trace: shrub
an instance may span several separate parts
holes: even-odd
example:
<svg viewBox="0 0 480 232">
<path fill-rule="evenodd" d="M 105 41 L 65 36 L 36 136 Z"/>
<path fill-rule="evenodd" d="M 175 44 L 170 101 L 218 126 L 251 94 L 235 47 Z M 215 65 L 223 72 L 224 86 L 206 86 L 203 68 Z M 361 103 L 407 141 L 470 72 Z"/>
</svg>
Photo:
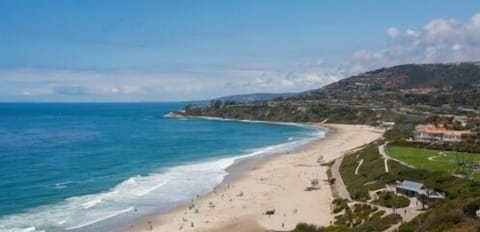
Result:
<svg viewBox="0 0 480 232">
<path fill-rule="evenodd" d="M 292 232 L 323 232 L 325 231 L 323 227 L 318 227 L 314 225 L 303 223 L 298 223 L 295 228 Z"/>
<path fill-rule="evenodd" d="M 403 196 L 397 196 L 392 192 L 387 191 L 383 191 L 379 193 L 379 199 L 373 202 L 375 204 L 390 208 L 401 208 L 408 207 L 410 203 L 409 199 Z"/>
<path fill-rule="evenodd" d="M 379 231 L 383 231 L 389 228 L 393 225 L 399 223 L 401 220 L 401 216 L 397 214 L 391 214 L 377 220 L 372 220 L 365 223 L 355 228 L 353 228 L 352 232 L 368 232 Z"/>
<path fill-rule="evenodd" d="M 338 198 L 334 200 L 333 201 L 333 213 L 335 214 L 340 212 L 348 208 L 348 200 L 339 198 Z"/>
<path fill-rule="evenodd" d="M 472 217 L 476 217 L 476 213 L 480 208 L 480 199 L 476 198 L 478 199 L 473 200 L 469 202 L 464 205 L 463 210 L 464 214 Z"/>
</svg>

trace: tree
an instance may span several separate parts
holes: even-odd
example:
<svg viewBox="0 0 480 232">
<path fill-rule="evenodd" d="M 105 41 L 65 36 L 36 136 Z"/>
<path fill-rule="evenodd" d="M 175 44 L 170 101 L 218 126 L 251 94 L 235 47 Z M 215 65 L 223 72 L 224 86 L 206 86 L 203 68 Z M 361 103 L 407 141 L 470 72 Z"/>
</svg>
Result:
<svg viewBox="0 0 480 232">
<path fill-rule="evenodd" d="M 417 196 L 417 200 L 421 202 L 422 206 L 422 210 L 425 210 L 425 204 L 427 204 L 428 198 L 426 195 L 422 194 L 421 194 Z"/>
<path fill-rule="evenodd" d="M 220 100 L 212 100 L 211 105 L 212 108 L 215 109 L 219 109 L 222 105 L 222 101 Z"/>
</svg>

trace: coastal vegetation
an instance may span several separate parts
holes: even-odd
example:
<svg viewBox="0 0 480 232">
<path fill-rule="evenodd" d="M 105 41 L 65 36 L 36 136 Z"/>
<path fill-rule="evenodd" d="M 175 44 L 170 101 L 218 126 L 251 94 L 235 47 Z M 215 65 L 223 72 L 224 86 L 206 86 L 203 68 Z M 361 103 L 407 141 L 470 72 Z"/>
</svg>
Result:
<svg viewBox="0 0 480 232">
<path fill-rule="evenodd" d="M 340 168 L 342 178 L 354 202 L 343 199 L 334 199 L 332 210 L 337 215 L 334 225 L 320 228 L 301 225 L 293 231 L 382 231 L 400 222 L 400 216 L 396 214 L 387 214 L 373 205 L 399 208 L 408 206 L 408 199 L 402 196 L 394 196 L 390 192 L 381 191 L 377 200 L 371 201 L 368 191 L 381 189 L 387 184 L 403 180 L 411 180 L 423 183 L 429 188 L 447 194 L 445 199 L 432 202 L 425 202 L 428 206 L 426 210 L 409 222 L 404 222 L 397 228 L 401 232 L 428 231 L 479 231 L 480 223 L 476 216 L 476 212 L 480 209 L 480 184 L 474 181 L 453 176 L 446 172 L 437 170 L 415 169 L 405 166 L 395 161 L 389 160 L 388 163 L 390 168 L 389 173 L 385 172 L 384 162 L 378 151 L 377 146 L 382 143 L 378 141 L 367 146 L 363 149 L 345 157 Z M 360 160 L 365 160 L 358 170 L 358 174 L 354 174 Z"/>
<path fill-rule="evenodd" d="M 410 203 L 409 199 L 403 196 L 399 196 L 390 191 L 384 191 L 377 193 L 378 197 L 378 199 L 371 202 L 374 204 L 389 208 L 401 208 L 408 207 Z"/>
<path fill-rule="evenodd" d="M 342 208 L 342 211 L 337 212 L 335 224 L 327 227 L 319 227 L 302 223 L 297 225 L 293 232 L 360 232 L 383 231 L 400 222 L 402 218 L 397 214 L 388 214 L 383 210 L 379 210 L 377 207 L 366 204 L 356 203 L 349 206 L 344 199 L 337 199 L 333 204 L 336 209 Z"/>
<path fill-rule="evenodd" d="M 338 228 L 344 228 L 348 231 L 358 232 L 362 231 L 382 231 L 397 223 L 401 220 L 400 216 L 396 214 L 388 214 L 383 210 L 379 210 L 378 207 L 372 206 L 368 204 L 355 203 L 351 206 L 345 207 L 341 214 L 337 215 L 335 225 Z"/>
<path fill-rule="evenodd" d="M 303 223 L 299 223 L 292 232 L 346 232 L 350 230 L 346 227 L 337 226 L 321 227 L 309 224 Z"/>
<path fill-rule="evenodd" d="M 402 165 L 395 161 L 389 160 L 388 163 L 391 169 L 389 173 L 385 173 L 383 159 L 378 152 L 374 143 L 364 149 L 348 156 L 344 158 L 340 170 L 345 183 L 353 199 L 364 201 L 369 201 L 368 190 L 380 189 L 382 184 L 393 183 L 398 180 L 411 180 L 423 183 L 429 188 L 445 193 L 447 197 L 443 200 L 431 202 L 427 210 L 408 223 L 404 223 L 399 227 L 399 231 L 453 231 L 460 228 L 479 228 L 480 224 L 473 212 L 480 209 L 480 184 L 474 181 L 453 176 L 446 172 L 442 171 L 432 171 L 424 169 L 413 169 Z M 359 175 L 352 174 L 361 159 L 364 159 L 364 164 L 371 163 L 371 166 L 362 166 L 359 171 Z M 361 169 L 365 169 L 363 174 Z M 373 182 L 376 178 L 377 182 Z"/>
<path fill-rule="evenodd" d="M 338 123 L 361 124 L 367 124 L 372 125 L 376 123 L 378 113 L 369 109 L 358 109 L 345 106 L 332 106 L 322 103 L 282 102 L 260 102 L 248 104 L 235 104 L 231 102 L 223 102 L 218 100 L 213 102 L 209 107 L 197 107 L 190 105 L 185 108 L 185 114 L 191 116 L 206 116 L 227 118 L 240 119 L 271 121 L 294 122 L 320 122 L 325 121 Z"/>
<path fill-rule="evenodd" d="M 431 172 L 427 170 L 419 169 L 413 169 L 403 166 L 398 166 L 397 170 L 391 175 L 399 179 L 408 179 L 422 182 L 431 188 L 446 193 L 447 197 L 445 200 L 430 203 L 429 209 L 415 218 L 411 221 L 406 223 L 402 223 L 398 229 L 401 232 L 426 231 L 478 231 L 480 228 L 480 223 L 476 217 L 476 213 L 480 208 L 480 185 L 476 182 L 455 177 L 443 172 Z M 338 214 L 334 225 L 322 228 L 312 227 L 305 225 L 301 225 L 293 231 L 382 231 L 400 222 L 400 216 L 396 214 L 383 215 L 386 213 L 370 205 L 356 203 L 350 208 L 351 203 L 344 199 L 338 199 L 334 201 L 334 212 Z M 371 145 L 360 151 L 347 157 L 355 157 L 356 159 L 368 157 L 373 158 L 375 153 Z M 357 180 L 367 184 L 372 176 L 366 175 L 361 175 Z M 387 200 L 392 198 L 386 197 L 381 197 L 380 199 L 371 203 L 382 205 L 379 201 Z M 379 163 L 377 163 L 369 168 L 381 169 L 384 167 Z M 354 182 L 350 181 L 346 181 L 347 187 L 351 188 Z M 401 205 L 395 205 L 398 207 L 406 206 L 408 201 L 404 201 Z M 382 159 L 377 153 L 376 159 Z M 388 182 L 383 177 L 384 183 Z M 368 187 L 362 191 L 368 191 Z M 344 170 L 347 166 L 342 165 Z"/>
<path fill-rule="evenodd" d="M 399 179 L 399 173 L 406 168 L 397 162 L 392 161 L 388 161 L 389 169 L 388 174 L 385 170 L 384 160 L 380 156 L 378 152 L 377 143 L 373 143 L 360 151 L 345 157 L 340 167 L 340 173 L 352 199 L 362 201 L 366 201 L 370 199 L 368 192 L 384 188 L 387 184 L 391 184 Z M 355 172 L 361 159 L 363 160 L 362 165 L 358 169 L 358 173 Z"/>
</svg>

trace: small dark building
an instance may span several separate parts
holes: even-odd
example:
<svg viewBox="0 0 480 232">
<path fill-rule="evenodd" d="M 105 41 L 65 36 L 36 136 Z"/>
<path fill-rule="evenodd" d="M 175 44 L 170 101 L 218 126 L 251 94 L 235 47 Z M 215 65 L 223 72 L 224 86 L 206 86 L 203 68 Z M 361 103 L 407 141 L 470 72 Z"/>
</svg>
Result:
<svg viewBox="0 0 480 232">
<path fill-rule="evenodd" d="M 430 201 L 432 201 L 445 198 L 444 194 L 434 191 L 435 190 L 425 188 L 424 184 L 412 181 L 411 181 L 406 180 L 396 186 L 396 192 L 400 194 L 403 194 L 409 197 L 418 197 L 419 195 L 423 195 L 427 197 Z"/>
</svg>

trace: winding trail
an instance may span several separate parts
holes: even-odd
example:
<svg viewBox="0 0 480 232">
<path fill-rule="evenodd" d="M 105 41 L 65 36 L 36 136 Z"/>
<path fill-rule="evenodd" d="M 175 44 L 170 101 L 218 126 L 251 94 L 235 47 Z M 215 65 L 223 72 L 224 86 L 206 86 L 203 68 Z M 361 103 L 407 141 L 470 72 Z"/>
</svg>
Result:
<svg viewBox="0 0 480 232">
<path fill-rule="evenodd" d="M 363 163 L 364 161 L 364 159 L 361 159 L 357 166 L 355 170 L 355 175 L 358 175 L 359 169 Z"/>
<path fill-rule="evenodd" d="M 388 155 L 385 149 L 389 142 L 385 142 L 385 143 L 381 145 L 378 147 L 379 153 L 385 160 L 389 159 L 398 162 L 403 165 L 411 168 L 415 168 L 415 167 L 406 163 L 402 161 L 392 157 Z M 386 171 L 388 167 L 386 165 Z"/>
<path fill-rule="evenodd" d="M 390 157 L 386 154 L 385 150 L 385 146 L 388 144 L 386 143 L 383 144 L 378 147 L 379 155 L 380 153 L 384 160 L 385 172 L 388 173 L 389 173 L 388 159 L 389 161 Z"/>
</svg>

